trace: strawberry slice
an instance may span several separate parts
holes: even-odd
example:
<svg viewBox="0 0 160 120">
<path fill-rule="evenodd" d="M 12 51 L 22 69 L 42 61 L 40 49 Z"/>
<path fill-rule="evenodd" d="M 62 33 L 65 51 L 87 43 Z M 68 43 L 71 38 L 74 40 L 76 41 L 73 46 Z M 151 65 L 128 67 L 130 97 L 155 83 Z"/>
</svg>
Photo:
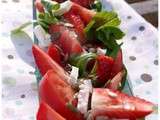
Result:
<svg viewBox="0 0 160 120">
<path fill-rule="evenodd" d="M 97 68 L 96 72 L 98 77 L 98 82 L 103 83 L 105 83 L 109 80 L 112 67 L 114 63 L 114 60 L 110 57 L 104 55 L 101 55 L 97 56 Z"/>
<path fill-rule="evenodd" d="M 42 76 L 49 70 L 51 69 L 57 73 L 57 74 L 62 76 L 67 80 L 68 78 L 66 74 L 67 74 L 63 68 L 59 65 L 46 53 L 36 45 L 33 45 L 32 48 L 32 53 L 33 53 L 36 64 Z"/>
<path fill-rule="evenodd" d="M 85 24 L 86 25 L 89 23 L 92 18 L 92 17 L 97 13 L 93 11 L 79 5 L 75 3 L 73 3 L 70 11 L 72 11 L 81 17 L 81 18 Z"/>
<path fill-rule="evenodd" d="M 44 12 L 44 8 L 40 0 L 36 0 L 34 4 L 35 4 L 35 6 L 39 12 L 45 13 Z"/>
<path fill-rule="evenodd" d="M 84 31 L 83 33 L 84 28 L 84 24 L 82 20 L 79 15 L 77 15 L 71 11 L 69 13 L 68 11 L 65 15 L 64 13 L 64 16 L 70 23 L 74 25 L 76 32 L 78 35 L 81 42 L 82 43 L 84 43 L 84 38 L 85 40 L 84 35 Z"/>
<path fill-rule="evenodd" d="M 76 3 L 84 7 L 89 8 L 90 6 L 94 1 L 95 0 L 71 0 L 71 1 Z"/>
<path fill-rule="evenodd" d="M 110 118 L 130 119 L 142 118 L 154 111 L 153 110 L 154 105 L 151 103 L 139 98 L 131 96 L 126 95 L 128 94 L 121 93 L 118 91 L 113 91 L 109 89 L 103 88 L 97 88 L 93 89 L 93 90 L 91 106 L 91 114 L 93 118 L 95 118 L 99 116 L 106 116 Z"/>
<path fill-rule="evenodd" d="M 73 106 L 68 103 L 73 102 L 75 92 L 72 88 L 65 80 L 65 79 L 62 74 L 58 74 L 54 72 L 56 71 L 50 70 L 44 75 L 44 76 L 42 80 L 40 82 L 39 87 L 39 91 L 40 101 L 44 101 L 45 102 L 53 109 L 61 115 L 68 120 L 83 120 L 83 116 L 78 111 L 74 111 Z"/>
<path fill-rule="evenodd" d="M 76 37 L 77 36 L 72 35 L 71 31 L 68 30 L 65 26 L 57 24 L 52 24 L 54 25 L 51 25 L 49 29 L 49 33 L 53 36 L 55 36 L 56 33 L 58 35 L 57 40 L 58 45 L 61 47 L 64 53 L 70 55 L 75 54 L 79 54 L 83 52 L 83 49 L 80 44 Z M 55 41 L 54 39 L 53 41 Z"/>
<path fill-rule="evenodd" d="M 47 52 L 50 57 L 56 62 L 60 65 L 61 65 L 61 55 L 60 50 L 59 50 L 57 45 L 53 44 L 50 44 L 49 48 L 48 46 L 48 51 Z"/>
<path fill-rule="evenodd" d="M 44 102 L 41 102 L 40 105 L 37 115 L 37 120 L 67 120 L 64 118 L 58 113 L 48 105 Z"/>
<path fill-rule="evenodd" d="M 123 61 L 122 50 L 119 50 L 119 51 L 116 58 L 115 58 L 113 66 L 111 72 L 111 76 L 110 77 L 111 79 L 117 74 L 121 71 L 123 70 Z"/>
</svg>

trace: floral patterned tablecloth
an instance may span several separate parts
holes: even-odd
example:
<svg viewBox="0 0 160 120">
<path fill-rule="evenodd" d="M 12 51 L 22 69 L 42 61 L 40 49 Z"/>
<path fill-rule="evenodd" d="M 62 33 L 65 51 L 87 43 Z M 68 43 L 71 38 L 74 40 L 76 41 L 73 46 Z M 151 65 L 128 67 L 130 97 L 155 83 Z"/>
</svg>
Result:
<svg viewBox="0 0 160 120">
<path fill-rule="evenodd" d="M 1 54 L 0 58 L 2 61 L 2 74 L 2 114 L 3 120 L 35 120 L 35 117 L 38 106 L 38 96 L 36 80 L 34 73 L 34 66 L 35 66 L 31 51 L 32 40 L 33 36 L 32 31 L 32 27 L 28 27 L 25 31 L 29 34 L 28 36 L 25 32 L 21 32 L 17 35 L 11 35 L 10 32 L 11 30 L 28 21 L 32 20 L 33 16 L 32 9 L 32 0 L 1 0 L 0 21 L 1 34 L 0 35 L 0 42 Z M 116 10 L 120 16 L 122 21 L 121 28 L 126 32 L 126 36 L 123 39 L 124 43 L 123 45 L 124 61 L 127 67 L 129 75 L 129 79 L 132 85 L 134 95 L 148 100 L 158 104 L 158 66 L 158 47 L 157 43 L 158 41 L 157 30 L 152 25 L 147 22 L 139 15 L 126 3 L 122 0 L 103 0 L 103 6 L 108 9 L 112 8 Z M 158 120 L 157 114 L 156 112 L 151 115 L 147 117 L 147 120 Z M 112 5 L 112 7 L 107 5 L 108 3 Z"/>
</svg>

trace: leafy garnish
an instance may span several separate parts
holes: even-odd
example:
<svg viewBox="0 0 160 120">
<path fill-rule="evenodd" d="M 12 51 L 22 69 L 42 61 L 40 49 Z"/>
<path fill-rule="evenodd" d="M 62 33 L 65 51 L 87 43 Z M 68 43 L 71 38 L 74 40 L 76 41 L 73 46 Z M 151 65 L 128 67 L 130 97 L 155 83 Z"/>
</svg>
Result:
<svg viewBox="0 0 160 120">
<path fill-rule="evenodd" d="M 52 12 L 52 10 L 56 10 L 60 8 L 60 4 L 56 2 L 48 0 L 41 0 L 41 2 L 46 10 L 49 12 Z"/>
<path fill-rule="evenodd" d="M 77 113 L 78 111 L 76 107 L 70 102 L 66 103 L 66 105 L 72 112 Z"/>
<path fill-rule="evenodd" d="M 42 0 L 41 2 L 43 5 L 45 9 L 45 12 L 43 13 L 39 13 L 37 23 L 38 21 L 38 24 L 42 26 L 47 32 L 48 29 L 50 24 L 54 24 L 58 22 L 59 21 L 57 17 L 54 15 L 52 11 L 55 10 L 59 9 L 60 7 L 60 5 L 56 2 L 52 1 Z"/>
<path fill-rule="evenodd" d="M 76 66 L 78 69 L 79 67 L 79 75 L 81 76 L 85 76 L 87 73 L 86 68 L 89 61 L 95 59 L 96 58 L 96 54 L 92 53 L 87 53 L 77 56 L 72 56 L 70 60 L 70 64 Z"/>
<path fill-rule="evenodd" d="M 109 50 L 111 54 L 112 52 L 116 47 L 116 50 L 119 46 L 116 40 L 122 39 L 122 38 L 124 35 L 124 33 L 120 30 L 118 26 L 119 26 L 121 21 L 120 20 L 118 17 L 117 13 L 116 13 L 112 11 L 111 12 L 103 11 L 104 12 L 99 12 L 95 15 L 87 26 L 84 30 L 84 31 L 86 35 L 89 40 L 93 40 L 97 39 L 95 40 L 102 42 L 107 49 L 108 50 Z"/>
<path fill-rule="evenodd" d="M 100 0 L 95 0 L 93 4 L 91 4 L 91 8 L 96 11 L 99 12 L 102 10 L 102 2 L 101 4 Z"/>
</svg>

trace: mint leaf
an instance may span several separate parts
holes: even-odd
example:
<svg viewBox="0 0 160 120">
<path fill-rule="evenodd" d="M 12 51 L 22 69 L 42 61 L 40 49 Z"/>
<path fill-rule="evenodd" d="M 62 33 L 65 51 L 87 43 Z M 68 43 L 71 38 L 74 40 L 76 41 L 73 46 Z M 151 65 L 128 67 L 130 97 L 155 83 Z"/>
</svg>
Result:
<svg viewBox="0 0 160 120">
<path fill-rule="evenodd" d="M 92 3 L 91 8 L 98 12 L 100 12 L 102 9 L 102 2 L 101 4 L 100 0 L 95 0 L 93 4 Z"/>
<path fill-rule="evenodd" d="M 119 26 L 121 22 L 119 18 L 118 17 L 117 13 L 116 13 L 113 11 L 110 12 L 106 11 L 101 11 L 103 12 L 98 12 L 92 19 L 89 24 L 88 24 L 84 30 L 85 33 L 88 39 L 93 42 L 93 40 L 99 41 L 103 43 L 106 48 L 109 49 L 110 53 L 116 48 L 118 48 L 118 45 L 116 40 L 122 39 L 122 38 L 125 34 L 122 32 L 118 26 Z"/>
<path fill-rule="evenodd" d="M 49 12 L 52 12 L 52 10 L 56 10 L 60 8 L 60 4 L 57 3 L 57 2 L 45 0 L 41 0 L 41 2 L 46 10 Z"/>
<path fill-rule="evenodd" d="M 72 56 L 70 59 L 69 63 L 72 65 L 77 67 L 78 69 L 79 67 L 79 75 L 81 76 L 85 76 L 87 72 L 86 70 L 88 62 L 91 60 L 95 59 L 96 58 L 96 54 L 92 53 L 85 53 L 87 54 L 83 54 L 78 56 Z"/>
</svg>

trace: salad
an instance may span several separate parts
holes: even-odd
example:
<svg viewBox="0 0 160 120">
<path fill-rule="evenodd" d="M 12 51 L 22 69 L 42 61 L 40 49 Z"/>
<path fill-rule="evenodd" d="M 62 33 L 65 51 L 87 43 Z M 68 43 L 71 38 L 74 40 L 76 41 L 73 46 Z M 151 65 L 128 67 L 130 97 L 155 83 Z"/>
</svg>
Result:
<svg viewBox="0 0 160 120">
<path fill-rule="evenodd" d="M 121 46 L 124 44 L 120 41 L 125 34 L 119 27 L 121 22 L 120 19 L 115 11 L 106 11 L 102 9 L 102 3 L 98 0 L 57 0 L 53 1 L 49 0 L 36 0 L 35 5 L 38 11 L 37 18 L 34 29 L 34 33 L 38 41 L 37 44 L 33 44 L 32 50 L 37 67 L 38 75 L 41 79 L 39 82 L 39 91 L 40 105 L 37 114 L 37 120 L 113 120 L 111 119 L 135 120 L 143 118 L 153 112 L 154 104 L 140 98 L 128 95 L 122 91 L 126 82 L 127 70 L 123 62 L 123 56 Z"/>
</svg>

